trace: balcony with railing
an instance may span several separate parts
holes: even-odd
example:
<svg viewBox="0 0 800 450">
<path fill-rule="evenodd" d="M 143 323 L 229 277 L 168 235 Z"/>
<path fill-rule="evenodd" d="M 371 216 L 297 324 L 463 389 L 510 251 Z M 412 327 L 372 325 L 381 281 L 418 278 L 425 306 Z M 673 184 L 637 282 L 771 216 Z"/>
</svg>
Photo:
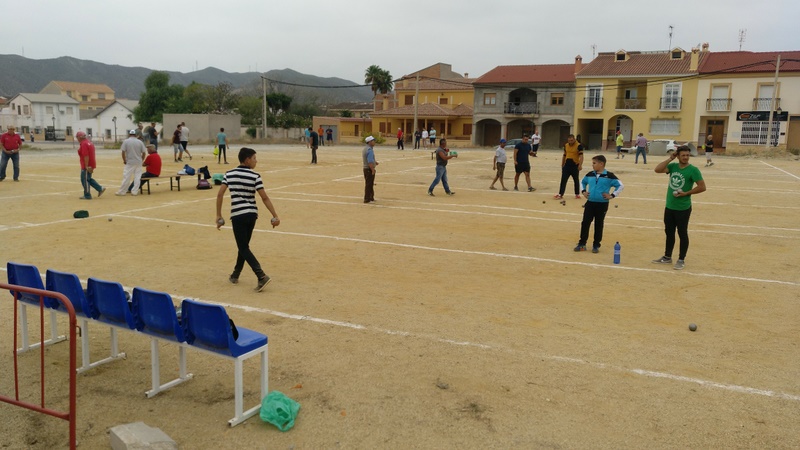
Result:
<svg viewBox="0 0 800 450">
<path fill-rule="evenodd" d="M 539 102 L 505 102 L 504 105 L 504 114 L 517 115 L 530 115 L 539 113 Z"/>
<path fill-rule="evenodd" d="M 682 104 L 682 97 L 662 97 L 660 100 L 660 111 L 680 111 Z"/>
<path fill-rule="evenodd" d="M 603 99 L 596 97 L 585 97 L 583 103 L 583 110 L 602 110 L 603 106 Z"/>
<path fill-rule="evenodd" d="M 753 110 L 760 111 L 769 111 L 771 108 L 772 98 L 753 98 Z M 778 109 L 780 106 L 780 98 L 776 98 L 775 109 Z"/>
<path fill-rule="evenodd" d="M 731 110 L 732 102 L 732 98 L 709 98 L 706 102 L 706 111 L 714 111 L 727 112 Z"/>
<path fill-rule="evenodd" d="M 642 110 L 646 109 L 647 100 L 644 96 L 640 98 L 616 98 L 616 110 Z"/>
</svg>

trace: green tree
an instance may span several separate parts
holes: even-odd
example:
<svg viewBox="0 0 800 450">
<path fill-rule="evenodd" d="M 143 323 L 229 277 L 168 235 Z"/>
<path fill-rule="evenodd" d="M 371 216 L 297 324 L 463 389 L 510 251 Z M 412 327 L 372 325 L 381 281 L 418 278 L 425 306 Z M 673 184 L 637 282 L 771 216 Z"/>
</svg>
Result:
<svg viewBox="0 0 800 450">
<path fill-rule="evenodd" d="M 365 70 L 365 83 L 370 84 L 374 95 L 375 95 L 379 92 L 383 94 L 390 92 L 393 88 L 393 83 L 391 75 L 389 71 L 382 69 L 376 65 L 372 65 Z"/>
<path fill-rule="evenodd" d="M 353 112 L 347 109 L 345 109 L 340 112 L 340 117 L 343 117 L 348 118 L 353 117 Z"/>
<path fill-rule="evenodd" d="M 239 96 L 234 91 L 232 84 L 225 82 L 219 82 L 216 86 L 210 87 L 209 93 L 210 95 L 209 100 L 210 112 L 221 114 L 231 113 L 237 106 Z"/>
<path fill-rule="evenodd" d="M 321 115 L 320 107 L 312 103 L 305 103 L 303 104 L 292 104 L 288 112 L 305 118 L 311 118 L 316 115 L 317 116 Z"/>
<path fill-rule="evenodd" d="M 239 98 L 238 107 L 238 111 L 242 118 L 242 123 L 249 125 L 261 125 L 262 121 L 262 98 L 258 97 L 247 96 Z"/>
<path fill-rule="evenodd" d="M 169 74 L 164 72 L 154 71 L 145 79 L 145 91 L 141 96 L 139 100 L 139 104 L 134 110 L 134 116 L 136 121 L 147 122 L 162 122 L 164 112 L 180 112 L 170 110 L 178 105 L 178 99 L 183 95 L 183 87 L 179 85 L 169 85 Z"/>
<path fill-rule="evenodd" d="M 210 96 L 211 98 L 211 87 L 207 85 L 199 83 L 193 81 L 191 84 L 184 89 L 183 97 L 191 113 L 196 114 L 203 114 L 211 111 Z"/>
<path fill-rule="evenodd" d="M 282 93 L 274 92 L 266 95 L 267 104 L 271 112 L 276 113 L 276 114 L 280 111 L 288 111 L 292 103 L 293 99 L 292 97 Z"/>
</svg>

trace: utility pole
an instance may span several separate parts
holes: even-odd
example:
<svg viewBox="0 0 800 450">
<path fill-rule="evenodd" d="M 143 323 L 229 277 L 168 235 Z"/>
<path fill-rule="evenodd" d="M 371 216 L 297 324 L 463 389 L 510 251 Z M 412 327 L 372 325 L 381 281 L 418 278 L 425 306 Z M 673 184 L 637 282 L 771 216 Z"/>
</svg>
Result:
<svg viewBox="0 0 800 450">
<path fill-rule="evenodd" d="M 415 94 L 414 101 L 414 133 L 416 133 L 418 125 L 418 111 L 419 89 L 419 73 L 417 73 L 416 76 Z"/>
<path fill-rule="evenodd" d="M 669 47 L 668 51 L 671 51 L 672 49 L 672 45 L 673 31 L 674 27 L 671 25 L 669 25 Z"/>
<path fill-rule="evenodd" d="M 773 93 L 770 106 L 769 121 L 765 149 L 769 150 L 772 132 L 774 115 L 776 107 L 776 99 L 778 91 L 778 81 L 780 61 L 780 54 L 778 54 L 776 62 L 776 66 L 773 85 Z M 778 122 L 776 133 L 777 134 L 775 142 L 776 148 L 778 143 L 780 134 L 779 132 L 780 128 L 780 122 Z"/>
<path fill-rule="evenodd" d="M 267 135 L 267 103 L 266 99 L 267 81 L 265 77 L 261 76 L 262 82 L 262 130 L 263 138 L 266 139 Z"/>
</svg>

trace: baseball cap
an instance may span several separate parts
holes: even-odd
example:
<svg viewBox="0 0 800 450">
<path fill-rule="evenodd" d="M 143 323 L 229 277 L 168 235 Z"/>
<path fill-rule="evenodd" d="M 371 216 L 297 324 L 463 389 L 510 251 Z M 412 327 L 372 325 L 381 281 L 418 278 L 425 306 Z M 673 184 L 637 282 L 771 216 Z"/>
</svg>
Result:
<svg viewBox="0 0 800 450">
<path fill-rule="evenodd" d="M 136 135 L 136 130 L 132 129 L 130 130 L 129 131 L 129 135 Z"/>
<path fill-rule="evenodd" d="M 84 138 L 86 137 L 86 133 L 82 131 L 78 131 L 75 136 L 77 137 L 75 138 Z"/>
<path fill-rule="evenodd" d="M 501 138 L 499 142 L 501 143 L 505 143 L 507 142 L 506 139 L 502 138 Z"/>
<path fill-rule="evenodd" d="M 368 136 L 365 140 L 366 143 L 368 143 L 375 140 L 376 139 L 372 136 Z"/>
</svg>

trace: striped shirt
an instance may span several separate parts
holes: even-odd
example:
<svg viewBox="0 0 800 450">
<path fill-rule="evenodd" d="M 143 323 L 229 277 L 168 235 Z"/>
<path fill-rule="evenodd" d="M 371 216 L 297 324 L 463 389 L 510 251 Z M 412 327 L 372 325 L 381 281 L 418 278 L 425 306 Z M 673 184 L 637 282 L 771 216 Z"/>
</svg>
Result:
<svg viewBox="0 0 800 450">
<path fill-rule="evenodd" d="M 224 177 L 223 184 L 227 186 L 231 194 L 231 217 L 247 214 L 258 214 L 258 210 L 255 195 L 258 190 L 264 189 L 261 177 L 258 173 L 244 166 L 240 166 L 227 172 Z"/>
</svg>

